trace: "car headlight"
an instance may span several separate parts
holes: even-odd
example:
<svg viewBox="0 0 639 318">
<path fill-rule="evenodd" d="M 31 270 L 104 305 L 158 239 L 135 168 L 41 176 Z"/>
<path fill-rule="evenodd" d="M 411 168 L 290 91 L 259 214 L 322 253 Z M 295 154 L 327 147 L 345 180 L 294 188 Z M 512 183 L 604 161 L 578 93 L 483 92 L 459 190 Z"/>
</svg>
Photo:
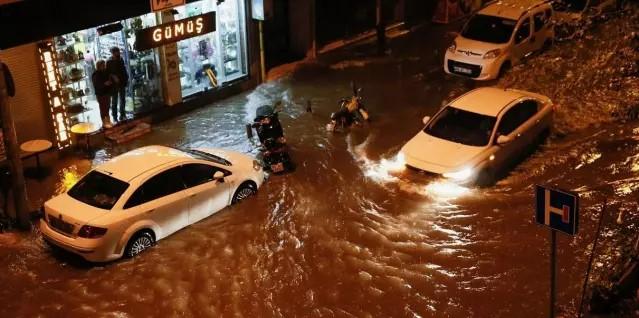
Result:
<svg viewBox="0 0 639 318">
<path fill-rule="evenodd" d="M 255 160 L 253 160 L 253 167 L 255 171 L 260 171 L 262 168 L 262 166 L 259 161 Z"/>
<path fill-rule="evenodd" d="M 468 179 L 473 175 L 474 171 L 472 168 L 468 167 L 461 170 L 447 173 L 442 174 L 446 178 L 452 179 L 458 181 L 463 181 Z"/>
<path fill-rule="evenodd" d="M 397 155 L 397 163 L 401 165 L 405 165 L 406 161 L 405 160 L 405 156 L 403 152 L 404 151 L 400 151 Z"/>
<path fill-rule="evenodd" d="M 454 53 L 456 49 L 456 43 L 454 40 L 453 43 L 448 47 L 448 51 L 452 53 Z"/>
<path fill-rule="evenodd" d="M 501 50 L 499 49 L 493 49 L 495 50 L 488 51 L 488 52 L 484 54 L 483 59 L 492 59 L 496 58 L 501 54 Z"/>
</svg>

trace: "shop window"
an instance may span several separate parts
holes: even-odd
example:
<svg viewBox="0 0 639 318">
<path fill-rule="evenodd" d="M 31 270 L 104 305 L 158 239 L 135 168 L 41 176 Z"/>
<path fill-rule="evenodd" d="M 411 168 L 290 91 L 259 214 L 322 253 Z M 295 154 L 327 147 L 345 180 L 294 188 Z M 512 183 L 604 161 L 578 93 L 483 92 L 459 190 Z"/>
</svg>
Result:
<svg viewBox="0 0 639 318">
<path fill-rule="evenodd" d="M 62 102 L 66 105 L 65 109 L 71 125 L 80 122 L 90 122 L 98 125 L 102 124 L 97 101 L 94 92 L 91 78 L 98 60 L 107 60 L 111 57 L 110 48 L 119 47 L 129 75 L 129 80 L 126 89 L 125 109 L 129 117 L 148 110 L 162 104 L 160 84 L 160 75 L 159 58 L 155 49 L 139 52 L 133 50 L 136 30 L 157 25 L 154 13 L 119 21 L 121 28 L 109 28 L 112 32 L 101 35 L 97 28 L 82 30 L 59 36 L 54 39 L 62 88 L 61 90 Z"/>
<path fill-rule="evenodd" d="M 182 93 L 184 97 L 221 86 L 228 82 L 246 75 L 246 51 L 243 6 L 243 2 L 238 0 L 227 0 L 218 5 L 216 1 L 206 0 L 192 3 L 176 8 L 177 13 L 174 18 L 178 20 L 213 11 L 216 11 L 216 31 L 211 33 L 181 41 L 177 43 L 180 60 L 180 78 Z"/>
</svg>

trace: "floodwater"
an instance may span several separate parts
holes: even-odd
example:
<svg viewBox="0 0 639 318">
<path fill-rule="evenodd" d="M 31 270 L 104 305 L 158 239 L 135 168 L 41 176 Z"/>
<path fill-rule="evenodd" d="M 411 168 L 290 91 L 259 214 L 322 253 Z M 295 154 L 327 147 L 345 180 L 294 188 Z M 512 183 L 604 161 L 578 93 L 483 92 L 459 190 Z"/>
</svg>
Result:
<svg viewBox="0 0 639 318">
<path fill-rule="evenodd" d="M 410 34 L 407 46 L 392 52 L 402 58 L 370 59 L 357 56 L 350 61 L 303 68 L 291 76 L 258 87 L 255 91 L 231 98 L 154 127 L 153 133 L 129 144 L 101 150 L 93 162 L 66 160 L 49 183 L 39 186 L 49 197 L 64 190 L 93 165 L 141 145 L 158 144 L 198 147 L 224 147 L 254 154 L 257 146 L 246 138 L 244 127 L 258 106 L 283 101 L 281 117 L 297 168 L 292 174 L 271 177 L 254 197 L 174 234 L 137 258 L 93 266 L 46 247 L 37 232 L 20 237 L 0 250 L 0 317 L 151 317 L 539 317 L 547 315 L 549 280 L 549 231 L 533 221 L 533 185 L 541 182 L 577 191 L 583 197 L 579 236 L 558 235 L 558 302 L 560 310 L 572 316 L 579 303 L 582 283 L 603 196 L 610 198 L 602 244 L 592 277 L 604 281 L 615 262 L 624 256 L 619 247 L 639 223 L 635 198 L 639 187 L 639 124 L 609 115 L 639 97 L 637 78 L 623 77 L 622 89 L 611 88 L 610 79 L 619 77 L 606 67 L 613 65 L 618 51 L 629 46 L 626 35 L 637 26 L 614 19 L 586 33 L 587 37 L 571 43 L 562 43 L 511 71 L 503 80 L 487 84 L 525 89 L 546 94 L 560 105 L 553 135 L 495 186 L 487 189 L 465 188 L 403 168 L 395 161 L 398 149 L 421 128 L 421 116 L 431 115 L 446 101 L 474 87 L 475 83 L 443 75 L 431 61 L 421 57 L 434 50 L 409 43 L 421 40 Z M 324 127 L 339 98 L 350 94 L 349 80 L 357 82 L 374 119 L 370 125 L 339 134 L 327 133 Z M 306 113 L 307 100 L 311 101 L 313 113 Z"/>
</svg>

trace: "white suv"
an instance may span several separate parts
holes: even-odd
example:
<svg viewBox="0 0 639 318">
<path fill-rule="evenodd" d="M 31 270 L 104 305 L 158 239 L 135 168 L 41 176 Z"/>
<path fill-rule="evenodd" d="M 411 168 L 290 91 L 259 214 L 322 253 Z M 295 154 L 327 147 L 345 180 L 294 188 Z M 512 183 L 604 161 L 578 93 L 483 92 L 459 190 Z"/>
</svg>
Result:
<svg viewBox="0 0 639 318">
<path fill-rule="evenodd" d="M 552 44 L 554 36 L 554 27 L 552 22 L 553 12 L 551 5 L 547 2 L 536 0 L 521 0 L 517 2 L 511 1 L 493 2 L 471 17 L 445 54 L 444 69 L 446 73 L 464 76 L 479 80 L 486 80 L 498 78 L 503 72 L 512 66 L 518 64 L 525 57 Z"/>
</svg>

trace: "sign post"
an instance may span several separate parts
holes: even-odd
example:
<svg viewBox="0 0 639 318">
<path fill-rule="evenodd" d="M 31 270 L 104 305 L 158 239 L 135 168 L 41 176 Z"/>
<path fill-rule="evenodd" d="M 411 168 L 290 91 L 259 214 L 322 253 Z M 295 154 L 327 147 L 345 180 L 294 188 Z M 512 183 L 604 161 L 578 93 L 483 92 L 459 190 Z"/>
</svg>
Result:
<svg viewBox="0 0 639 318">
<path fill-rule="evenodd" d="M 252 18 L 258 21 L 259 44 L 260 52 L 260 72 L 261 82 L 266 82 L 265 50 L 264 46 L 263 25 L 263 21 L 270 18 L 272 16 L 273 6 L 273 0 L 252 0 Z"/>
<path fill-rule="evenodd" d="M 550 268 L 550 304 L 549 317 L 555 318 L 556 274 L 556 232 L 560 231 L 570 235 L 576 235 L 578 229 L 579 205 L 579 198 L 578 194 L 568 191 L 550 188 L 538 185 L 536 187 L 536 223 L 550 227 L 551 233 Z"/>
</svg>

